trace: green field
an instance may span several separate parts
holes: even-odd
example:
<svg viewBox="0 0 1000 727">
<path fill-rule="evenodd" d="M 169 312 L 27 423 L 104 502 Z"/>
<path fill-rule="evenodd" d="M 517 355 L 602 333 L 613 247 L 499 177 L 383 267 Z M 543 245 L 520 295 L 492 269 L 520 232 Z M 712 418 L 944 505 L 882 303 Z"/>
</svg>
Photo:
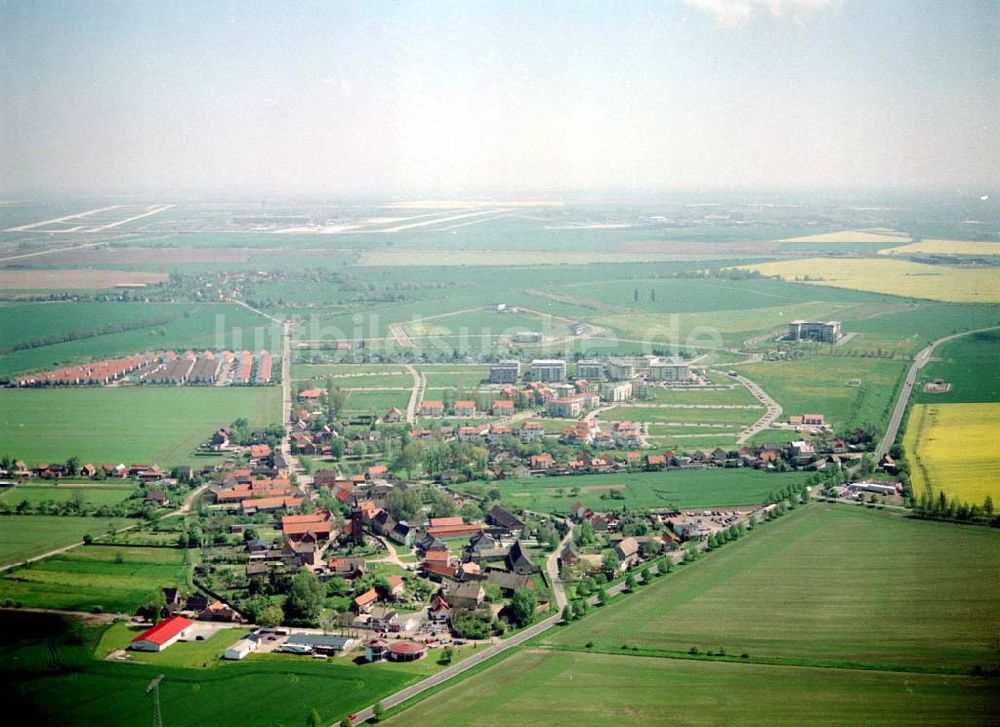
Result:
<svg viewBox="0 0 1000 727">
<path fill-rule="evenodd" d="M 761 417 L 766 411 L 762 406 L 751 408 L 695 408 L 687 406 L 671 406 L 667 405 L 647 406 L 625 406 L 619 405 L 601 414 L 601 418 L 610 421 L 697 423 L 723 423 L 737 425 L 749 425 Z"/>
<path fill-rule="evenodd" d="M 740 404 L 758 404 L 756 399 L 743 385 L 737 385 L 730 388 L 687 389 L 658 386 L 652 386 L 648 388 L 652 397 L 648 400 L 653 403 L 674 404 L 694 404 L 717 405 Z"/>
<path fill-rule="evenodd" d="M 404 391 L 366 392 L 352 391 L 349 396 L 344 410 L 350 413 L 373 413 L 381 416 L 390 408 L 395 407 L 405 411 L 410 397 L 410 390 Z"/>
<path fill-rule="evenodd" d="M 87 611 L 100 605 L 104 610 L 132 614 L 160 588 L 179 586 L 187 580 L 188 551 L 173 548 L 135 547 L 107 545 L 88 545 L 34 563 L 29 567 L 7 572 L 0 576 L 0 600 L 11 599 L 32 607 Z"/>
<path fill-rule="evenodd" d="M 995 639 L 1000 627 L 1000 533 L 993 530 L 911 520 L 892 514 L 839 505 L 813 504 L 776 522 L 629 597 L 618 604 L 543 638 L 545 644 L 580 647 L 591 641 L 596 649 L 618 649 L 625 643 L 656 653 L 686 652 L 693 646 L 810 665 L 863 665 L 867 668 L 964 669 L 995 664 Z"/>
<path fill-rule="evenodd" d="M 500 491 L 503 502 L 520 508 L 542 512 L 567 512 L 577 500 L 597 511 L 619 509 L 624 505 L 630 508 L 682 508 L 761 503 L 770 493 L 801 481 L 805 475 L 798 473 L 777 474 L 744 469 L 696 469 L 664 472 L 543 477 L 509 480 L 493 483 Z M 624 499 L 601 499 L 613 490 L 622 495 Z M 571 494 L 575 487 L 580 489 L 579 494 Z"/>
<path fill-rule="evenodd" d="M 268 327 L 270 322 L 241 306 L 222 304 L 74 303 L 46 303 L 26 305 L 5 305 L 0 310 L 5 324 L 0 339 L 0 349 L 45 337 L 75 332 L 88 334 L 84 338 L 14 351 L 4 351 L 0 359 L 0 377 L 97 358 L 168 349 L 265 348 L 278 352 L 281 346 L 280 329 Z M 152 324 L 121 332 L 100 333 L 101 327 L 110 324 L 134 324 L 139 320 Z"/>
<path fill-rule="evenodd" d="M 54 549 L 82 541 L 85 534 L 96 536 L 106 533 L 112 524 L 117 528 L 124 527 L 128 522 L 122 518 L 113 519 L 107 518 L 60 516 L 12 515 L 0 517 L 0 565 L 16 563 Z"/>
<path fill-rule="evenodd" d="M 151 699 L 144 693 L 149 682 L 158 675 L 164 675 L 159 691 L 164 724 L 235 725 L 246 724 L 303 725 L 312 708 L 317 710 L 327 724 L 402 688 L 416 679 L 411 673 L 381 668 L 370 669 L 335 662 L 317 663 L 309 659 L 225 663 L 209 670 L 135 663 L 84 662 L 78 658 L 79 669 L 20 674 L 8 681 L 9 706 L 21 720 L 36 724 L 53 724 L 61 721 L 78 726 L 107 725 L 110 718 L 115 725 L 148 725 L 152 717 Z M 40 653 L 33 658 L 45 665 L 48 655 L 43 644 L 29 649 Z"/>
<path fill-rule="evenodd" d="M 69 456 L 77 456 L 85 463 L 153 462 L 163 467 L 204 460 L 194 455 L 195 449 L 217 429 L 243 416 L 255 427 L 281 422 L 280 387 L 114 387 L 101 388 L 0 389 L 0 439 L 4 452 L 29 463 L 65 461 Z"/>
<path fill-rule="evenodd" d="M 783 420 L 792 415 L 811 413 L 822 414 L 828 424 L 838 431 L 859 427 L 869 427 L 881 432 L 888 419 L 898 382 L 908 366 L 906 361 L 832 356 L 812 356 L 799 360 L 755 363 L 736 367 L 744 375 L 757 383 L 783 407 Z M 848 380 L 861 379 L 862 386 L 848 386 Z"/>
<path fill-rule="evenodd" d="M 1000 368 L 997 364 L 1000 359 L 1000 330 L 970 335 L 954 340 L 937 348 L 933 358 L 920 373 L 921 386 L 915 387 L 915 401 L 927 403 L 977 403 L 1000 402 Z M 951 386 L 945 393 L 924 393 L 921 384 L 939 377 L 948 382 Z"/>
<path fill-rule="evenodd" d="M 81 503 L 97 506 L 115 504 L 123 501 L 136 491 L 135 483 L 117 484 L 73 483 L 47 484 L 34 482 L 4 489 L 0 495 L 0 502 L 15 506 L 25 501 L 32 505 L 37 505 L 46 502 L 65 503 L 80 497 Z"/>
<path fill-rule="evenodd" d="M 627 724 L 656 726 L 666 724 L 689 725 L 914 725 L 991 725 L 1000 691 L 996 683 L 964 677 L 815 669 L 705 661 L 642 658 L 636 656 L 526 649 L 437 693 L 386 721 L 390 725 L 462 726 L 476 724 L 520 724 L 530 714 L 530 724 L 546 726 Z"/>
</svg>

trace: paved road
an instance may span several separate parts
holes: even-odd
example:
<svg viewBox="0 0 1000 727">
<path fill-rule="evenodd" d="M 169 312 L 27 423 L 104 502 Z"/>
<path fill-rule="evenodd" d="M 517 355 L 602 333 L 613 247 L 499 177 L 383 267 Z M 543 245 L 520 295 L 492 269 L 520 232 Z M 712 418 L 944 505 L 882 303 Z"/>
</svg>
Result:
<svg viewBox="0 0 1000 727">
<path fill-rule="evenodd" d="M 443 683 L 492 657 L 505 652 L 540 634 L 560 621 L 561 615 L 554 615 L 492 646 L 480 650 L 453 666 L 449 667 L 426 679 L 381 700 L 383 707 L 387 709 L 395 706 L 433 687 Z M 374 717 L 373 707 L 368 707 L 357 712 L 354 721 L 356 725 Z M 340 723 L 334 723 L 334 727 Z"/>
<path fill-rule="evenodd" d="M 560 543 L 559 547 L 546 559 L 546 569 L 553 587 L 557 605 L 557 613 L 492 646 L 482 649 L 453 666 L 449 667 L 426 679 L 402 690 L 382 700 L 383 707 L 389 709 L 426 690 L 443 683 L 492 657 L 516 647 L 560 622 L 561 612 L 567 601 L 561 581 L 558 576 L 558 554 L 573 535 L 572 526 Z M 374 717 L 373 705 L 357 712 L 353 723 L 361 723 Z"/>
<path fill-rule="evenodd" d="M 924 349 L 918 353 L 908 372 L 885 434 L 879 444 L 874 454 L 876 463 L 884 456 L 895 441 L 901 421 L 918 374 L 919 370 L 925 366 L 938 346 L 954 339 L 972 334 L 1000 329 L 1000 325 L 986 328 L 972 330 L 954 334 L 936 340 Z"/>
<path fill-rule="evenodd" d="M 741 432 L 736 440 L 738 444 L 742 444 L 759 432 L 771 426 L 782 414 L 782 407 L 756 383 L 742 375 L 738 375 L 731 378 L 740 382 L 766 407 L 767 411 L 761 418 Z M 715 373 L 724 373 L 719 370 Z"/>
<path fill-rule="evenodd" d="M 417 408 L 420 404 L 426 388 L 426 378 L 423 373 L 419 372 L 411 364 L 406 364 L 405 367 L 413 380 L 410 398 L 408 402 L 406 414 L 406 422 L 411 424 L 415 422 Z"/>
</svg>

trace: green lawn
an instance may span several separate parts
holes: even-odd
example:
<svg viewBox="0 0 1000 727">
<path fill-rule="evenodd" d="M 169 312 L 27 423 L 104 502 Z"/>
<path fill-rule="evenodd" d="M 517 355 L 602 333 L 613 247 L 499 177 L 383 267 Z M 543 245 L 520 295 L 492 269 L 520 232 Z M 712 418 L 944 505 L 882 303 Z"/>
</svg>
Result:
<svg viewBox="0 0 1000 727">
<path fill-rule="evenodd" d="M 4 452 L 27 462 L 61 462 L 74 455 L 90 463 L 153 462 L 163 467 L 202 460 L 193 451 L 218 428 L 242 416 L 258 427 L 281 421 L 280 387 L 267 387 L 163 387 L 0 389 L 0 439 Z"/>
<path fill-rule="evenodd" d="M 740 372 L 757 383 L 782 406 L 784 419 L 792 415 L 810 413 L 822 414 L 837 431 L 866 426 L 882 432 L 891 410 L 897 385 L 909 365 L 906 361 L 838 356 L 823 356 L 817 355 L 798 360 L 760 363 L 736 366 Z M 848 380 L 861 379 L 862 386 L 848 386 Z"/>
<path fill-rule="evenodd" d="M 25 501 L 33 505 L 48 501 L 61 503 L 82 497 L 82 502 L 97 506 L 120 503 L 126 499 L 138 489 L 132 481 L 126 484 L 91 484 L 76 483 L 46 484 L 33 482 L 4 489 L 0 495 L 0 501 L 13 506 Z"/>
<path fill-rule="evenodd" d="M 1000 402 L 1000 366 L 996 365 L 1000 357 L 1000 330 L 971 335 L 954 340 L 936 349 L 934 358 L 920 373 L 920 385 L 914 390 L 915 401 L 926 403 L 975 403 Z M 939 377 L 950 383 L 948 391 L 941 393 L 925 393 L 922 389 L 922 383 Z"/>
<path fill-rule="evenodd" d="M 410 397 L 410 390 L 403 391 L 373 392 L 350 392 L 345 409 L 346 412 L 373 413 L 382 416 L 390 407 L 395 407 L 405 411 Z"/>
<path fill-rule="evenodd" d="M 901 516 L 840 505 L 812 504 L 685 568 L 571 626 L 545 635 L 543 643 L 580 647 L 591 641 L 596 649 L 620 649 L 623 644 L 661 653 L 724 648 L 727 654 L 749 653 L 751 657 L 777 658 L 809 664 L 862 664 L 874 667 L 969 669 L 978 664 L 985 668 L 995 664 L 996 635 L 1000 630 L 1000 533 L 994 530 L 905 519 Z"/>
<path fill-rule="evenodd" d="M 738 426 L 751 424 L 762 416 L 766 411 L 763 407 L 747 408 L 692 408 L 681 406 L 655 405 L 657 406 L 616 406 L 610 410 L 601 414 L 601 418 L 608 421 L 707 423 L 726 423 Z"/>
<path fill-rule="evenodd" d="M 0 377 L 97 358 L 136 353 L 148 350 L 226 348 L 244 347 L 280 351 L 281 331 L 261 316 L 240 306 L 224 304 L 101 303 L 75 302 L 7 305 L 0 308 L 4 331 L 12 332 L 0 334 Z M 83 334 L 82 338 L 18 350 L 3 350 L 8 346 L 66 334 Z M 142 323 L 141 327 L 118 332 L 101 332 L 106 325 L 136 325 Z"/>
<path fill-rule="evenodd" d="M 798 473 L 777 474 L 744 469 L 700 469 L 663 472 L 542 477 L 502 481 L 490 484 L 500 489 L 502 502 L 517 507 L 542 512 L 567 512 L 577 500 L 598 511 L 620 509 L 623 505 L 632 508 L 668 508 L 672 506 L 682 508 L 761 503 L 772 492 L 801 481 L 805 475 Z M 612 490 L 622 495 L 623 499 L 602 499 L 601 495 L 608 495 Z M 574 488 L 579 488 L 579 494 L 573 494 Z"/>
<path fill-rule="evenodd" d="M 806 725 L 989 725 L 1000 693 L 996 682 L 970 678 L 790 667 L 527 649 L 444 689 L 387 720 L 388 725 L 459 727 L 474 724 L 510 725 L 526 722 L 540 726 L 625 724 L 634 725 Z"/>
<path fill-rule="evenodd" d="M 223 652 L 235 642 L 251 633 L 251 629 L 241 628 L 221 629 L 202 641 L 179 642 L 163 652 L 131 652 L 132 659 L 139 662 L 170 667 L 209 668 L 219 665 Z M 126 649 L 134 638 L 149 627 L 143 626 L 131 626 L 124 620 L 105 630 L 95 651 L 97 657 L 102 658 L 116 650 Z"/>
<path fill-rule="evenodd" d="M 161 587 L 175 587 L 184 583 L 187 575 L 187 551 L 172 548 L 136 547 L 91 544 L 0 575 L 0 599 L 19 601 L 26 606 L 87 611 L 98 605 L 106 611 L 118 611 L 131 614 Z"/>
<path fill-rule="evenodd" d="M 725 388 L 707 388 L 703 389 L 691 388 L 674 388 L 662 386 L 649 386 L 650 397 L 649 403 L 679 404 L 755 404 L 759 403 L 749 391 L 740 384 Z"/>
<path fill-rule="evenodd" d="M 109 526 L 113 525 L 117 528 L 126 526 L 129 522 L 123 518 L 112 519 L 108 518 L 57 516 L 14 515 L 0 517 L 0 566 L 20 562 L 26 559 L 82 540 L 85 534 L 96 536 L 106 533 Z"/>
</svg>

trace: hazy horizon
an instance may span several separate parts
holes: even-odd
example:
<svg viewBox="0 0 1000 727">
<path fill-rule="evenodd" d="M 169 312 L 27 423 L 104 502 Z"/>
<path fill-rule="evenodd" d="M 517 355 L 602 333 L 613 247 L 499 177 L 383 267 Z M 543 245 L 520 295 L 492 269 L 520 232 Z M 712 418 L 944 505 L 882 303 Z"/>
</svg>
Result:
<svg viewBox="0 0 1000 727">
<path fill-rule="evenodd" d="M 127 2 L 33 3 L 9 0 L 0 5 L 0 91 L 6 103 L 0 119 L 0 193 L 306 195 L 317 198 L 578 194 L 616 197 L 688 190 L 692 193 L 877 190 L 946 190 L 973 197 L 996 196 L 1000 149 L 995 139 L 1000 83 L 1000 5 L 988 1 L 959 3 L 843 0 L 698 0 L 628 3 L 553 3 L 527 8 L 498 3 L 247 3 L 223 4 Z"/>
</svg>

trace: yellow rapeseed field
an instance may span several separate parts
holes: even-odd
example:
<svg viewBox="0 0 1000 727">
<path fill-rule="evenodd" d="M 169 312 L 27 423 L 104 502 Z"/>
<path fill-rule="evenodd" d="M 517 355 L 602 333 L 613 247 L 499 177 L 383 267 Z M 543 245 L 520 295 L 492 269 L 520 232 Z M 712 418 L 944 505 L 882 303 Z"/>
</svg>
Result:
<svg viewBox="0 0 1000 727">
<path fill-rule="evenodd" d="M 996 436 L 1000 428 L 1000 403 L 956 403 L 952 404 L 915 404 L 910 413 L 903 444 L 911 462 L 911 481 L 914 494 L 918 497 L 927 489 L 934 497 L 941 489 L 949 499 L 955 497 L 961 502 L 982 504 L 987 494 L 1000 503 L 1000 437 Z"/>
<path fill-rule="evenodd" d="M 1000 255 L 1000 242 L 983 242 L 963 240 L 927 239 L 922 241 L 891 248 L 880 250 L 879 254 L 885 255 L 931 254 L 973 255 L 986 256 L 993 256 Z"/>
<path fill-rule="evenodd" d="M 911 237 L 904 233 L 882 228 L 861 230 L 848 230 L 796 237 L 779 240 L 779 242 L 829 243 L 850 242 L 903 244 L 911 241 Z"/>
<path fill-rule="evenodd" d="M 925 264 L 902 260 L 879 258 L 809 258 L 742 266 L 746 269 L 759 271 L 766 275 L 776 275 L 786 280 L 902 296 L 951 302 L 1000 303 L 1000 268 L 964 268 Z"/>
</svg>

